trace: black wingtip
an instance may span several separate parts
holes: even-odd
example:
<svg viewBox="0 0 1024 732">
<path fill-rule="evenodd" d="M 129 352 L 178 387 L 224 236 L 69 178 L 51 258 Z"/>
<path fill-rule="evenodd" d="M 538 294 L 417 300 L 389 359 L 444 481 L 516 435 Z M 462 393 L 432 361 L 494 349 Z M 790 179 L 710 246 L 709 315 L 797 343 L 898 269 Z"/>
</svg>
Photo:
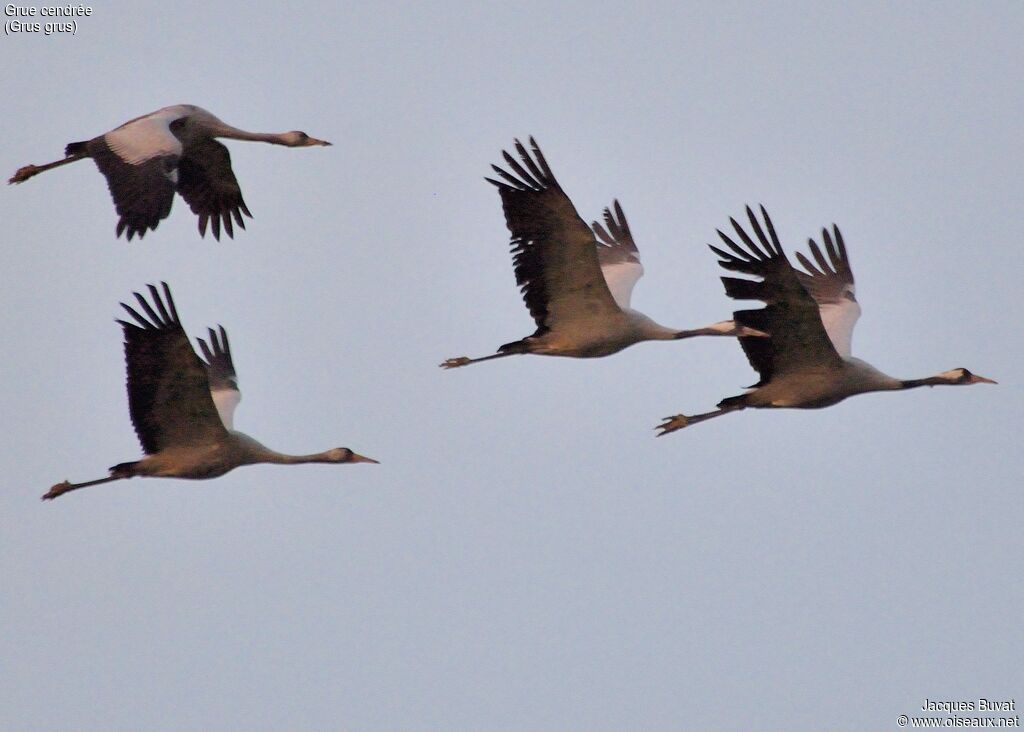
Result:
<svg viewBox="0 0 1024 732">
<path fill-rule="evenodd" d="M 784 256 L 783 251 L 772 221 L 764 205 L 759 203 L 759 208 L 770 238 L 770 242 L 766 243 L 770 253 L 782 256 Z"/>
<path fill-rule="evenodd" d="M 170 312 L 172 322 L 180 322 L 171 291 L 166 281 L 160 281 L 163 288 L 167 306 Z"/>
<path fill-rule="evenodd" d="M 833 230 L 838 248 L 844 260 L 848 258 L 842 234 L 839 228 L 836 224 L 833 224 Z"/>
<path fill-rule="evenodd" d="M 613 207 L 617 218 L 622 225 L 628 228 L 623 210 L 618 199 L 613 199 Z"/>
</svg>

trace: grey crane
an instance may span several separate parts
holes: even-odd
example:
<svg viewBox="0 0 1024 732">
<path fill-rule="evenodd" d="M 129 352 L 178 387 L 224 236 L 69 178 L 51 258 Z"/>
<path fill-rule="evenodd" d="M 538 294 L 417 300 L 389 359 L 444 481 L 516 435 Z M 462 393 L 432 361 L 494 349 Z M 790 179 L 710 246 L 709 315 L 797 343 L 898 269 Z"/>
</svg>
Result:
<svg viewBox="0 0 1024 732">
<path fill-rule="evenodd" d="M 115 235 L 126 232 L 129 241 L 137 234 L 141 238 L 170 214 L 175 191 L 182 196 L 197 216 L 200 235 L 204 236 L 209 223 L 215 238 L 219 240 L 222 226 L 230 238 L 234 233 L 233 222 L 245 229 L 242 213 L 251 218 L 232 168 L 228 149 L 213 138 L 217 137 L 264 142 L 291 147 L 328 146 L 332 144 L 298 131 L 279 133 L 252 133 L 227 125 L 211 113 L 197 106 L 183 104 L 167 107 L 129 121 L 109 132 L 87 141 L 73 142 L 66 146 L 64 158 L 44 165 L 24 165 L 9 179 L 9 183 L 21 183 L 42 172 L 86 158 L 92 158 L 105 177 L 119 217 Z"/>
<path fill-rule="evenodd" d="M 477 358 L 458 357 L 445 360 L 440 367 L 449 368 L 525 353 L 583 358 L 608 356 L 638 342 L 652 340 L 674 340 L 698 336 L 757 335 L 756 331 L 736 327 L 731 320 L 692 330 L 681 330 L 662 326 L 630 307 L 631 290 L 643 273 L 638 251 L 620 204 L 614 201 L 614 212 L 605 208 L 606 229 L 596 222 L 588 228 L 559 184 L 535 140 L 531 137 L 532 157 L 519 140 L 514 143 L 522 164 L 506 151 L 502 154 L 513 174 L 493 164 L 492 168 L 502 180 L 486 179 L 498 188 L 511 238 L 515 275 L 526 305 L 538 328 L 526 338 L 502 345 L 495 354 Z"/>
<path fill-rule="evenodd" d="M 743 395 L 722 399 L 716 411 L 690 416 L 681 414 L 666 418 L 657 428 L 659 436 L 705 420 L 747 408 L 824 408 L 861 393 L 899 390 L 938 385 L 964 385 L 996 382 L 959 367 L 927 378 L 903 380 L 886 375 L 869 364 L 851 355 L 852 332 L 861 311 L 855 297 L 853 273 L 840 229 L 833 224 L 832 235 L 823 228 L 822 237 L 827 259 L 816 242 L 809 239 L 809 248 L 817 266 L 799 252 L 796 256 L 807 272 L 793 268 L 782 248 L 770 218 L 762 205 L 760 209 L 768 237 L 751 208 L 745 210 L 760 247 L 734 218 L 729 220 L 743 247 L 719 229 L 718 235 L 730 252 L 711 245 L 723 268 L 762 278 L 762 282 L 722 276 L 727 295 L 737 300 L 757 299 L 766 303 L 766 308 L 734 312 L 736 323 L 768 333 L 766 338 L 740 337 L 740 343 L 752 367 L 759 373 L 761 379 Z"/>
<path fill-rule="evenodd" d="M 169 287 L 163 282 L 163 299 L 155 286 L 148 285 L 152 306 L 139 292 L 134 294 L 143 313 L 122 302 L 122 306 L 136 323 L 119 320 L 124 332 L 130 417 L 146 456 L 139 461 L 121 463 L 111 467 L 109 477 L 75 484 L 63 480 L 41 497 L 47 501 L 73 490 L 136 476 L 205 479 L 221 476 L 237 467 L 252 464 L 348 463 L 377 461 L 341 447 L 310 455 L 288 455 L 271 450 L 247 435 L 233 429 L 233 412 L 241 397 L 226 331 L 209 329 L 209 344 L 198 338 L 205 362 L 195 353 L 181 325 Z"/>
</svg>

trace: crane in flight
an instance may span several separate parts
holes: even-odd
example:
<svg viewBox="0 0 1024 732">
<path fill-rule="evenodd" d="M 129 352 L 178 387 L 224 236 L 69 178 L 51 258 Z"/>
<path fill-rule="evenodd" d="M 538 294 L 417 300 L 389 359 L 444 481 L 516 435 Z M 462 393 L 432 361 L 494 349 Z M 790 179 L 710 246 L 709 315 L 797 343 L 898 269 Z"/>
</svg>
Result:
<svg viewBox="0 0 1024 732">
<path fill-rule="evenodd" d="M 209 343 L 197 338 L 205 359 L 198 357 L 181 325 L 169 287 L 163 282 L 163 297 L 154 285 L 148 285 L 152 305 L 139 293 L 134 293 L 142 312 L 122 302 L 122 306 L 135 322 L 119 321 L 124 333 L 129 413 L 146 457 L 137 461 L 120 463 L 110 468 L 110 476 L 77 484 L 64 481 L 53 486 L 41 497 L 47 501 L 77 489 L 138 476 L 206 479 L 220 476 L 242 465 L 269 463 L 287 465 L 305 463 L 378 463 L 343 446 L 310 455 L 289 455 L 269 449 L 251 437 L 233 429 L 233 413 L 241 398 L 226 331 L 209 329 Z"/>
<path fill-rule="evenodd" d="M 851 396 L 870 392 L 903 390 L 925 386 L 997 383 L 961 367 L 920 379 L 903 380 L 886 375 L 868 363 L 851 355 L 852 332 L 861 311 L 855 296 L 854 279 L 843 237 L 837 226 L 833 225 L 832 236 L 825 228 L 821 234 L 826 255 L 813 239 L 808 244 L 815 263 L 799 252 L 796 256 L 806 272 L 793 268 L 781 246 L 770 218 L 762 205 L 760 210 L 768 236 L 749 206 L 746 210 L 751 228 L 758 239 L 756 243 L 735 219 L 729 219 L 742 245 L 719 229 L 718 235 L 729 251 L 710 245 L 724 269 L 760 277 L 761 281 L 722 276 L 727 296 L 740 300 L 762 300 L 767 307 L 734 312 L 736 323 L 768 333 L 767 337 L 738 339 L 751 365 L 761 377 L 745 394 L 721 400 L 716 411 L 690 416 L 681 414 L 666 418 L 656 428 L 661 436 L 702 421 L 747 408 L 821 408 L 831 406 Z"/>
<path fill-rule="evenodd" d="M 22 166 L 9 180 L 9 184 L 21 183 L 42 172 L 86 158 L 92 158 L 106 179 L 119 219 L 116 228 L 116 237 L 126 232 L 129 241 L 137 234 L 140 239 L 170 214 L 175 192 L 182 196 L 197 216 L 200 235 L 204 237 L 208 224 L 218 241 L 222 227 L 230 238 L 234 235 L 233 222 L 244 229 L 243 215 L 251 217 L 232 168 L 228 149 L 214 137 L 258 141 L 290 147 L 326 146 L 332 144 L 298 131 L 279 133 L 255 133 L 232 127 L 200 107 L 183 104 L 164 108 L 129 121 L 111 131 L 87 141 L 73 142 L 66 146 L 64 158 L 47 164 Z"/>
<path fill-rule="evenodd" d="M 515 275 L 526 305 L 538 328 L 531 336 L 500 346 L 495 354 L 477 358 L 453 357 L 440 364 L 442 368 L 453 368 L 507 356 L 527 353 L 581 358 L 606 357 L 638 342 L 652 340 L 675 340 L 699 336 L 759 336 L 759 332 L 725 321 L 688 331 L 665 327 L 630 307 L 632 289 L 643 273 L 639 254 L 621 206 L 615 201 L 613 210 L 604 209 L 605 227 L 596 222 L 589 228 L 555 178 L 536 141 L 531 136 L 532 157 L 519 140 L 514 143 L 522 164 L 506 151 L 502 153 L 511 173 L 494 164 L 492 168 L 502 180 L 486 179 L 498 188 L 511 238 Z"/>
</svg>

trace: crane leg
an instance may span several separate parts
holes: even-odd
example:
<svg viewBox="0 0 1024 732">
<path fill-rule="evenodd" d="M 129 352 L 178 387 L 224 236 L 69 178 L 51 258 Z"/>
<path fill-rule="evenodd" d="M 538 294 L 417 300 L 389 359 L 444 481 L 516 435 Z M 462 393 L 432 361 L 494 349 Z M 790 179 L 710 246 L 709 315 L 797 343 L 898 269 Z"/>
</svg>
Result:
<svg viewBox="0 0 1024 732">
<path fill-rule="evenodd" d="M 443 363 L 439 364 L 440 367 L 446 369 L 456 368 L 470 364 L 508 356 L 517 354 L 514 352 L 502 352 L 487 356 L 473 359 L 464 356 L 446 359 Z"/>
<path fill-rule="evenodd" d="M 21 183 L 38 174 L 54 168 L 74 162 L 88 156 L 87 154 L 81 153 L 77 153 L 68 156 L 60 160 L 39 166 L 31 164 L 19 168 L 9 180 L 8 184 Z"/>
<path fill-rule="evenodd" d="M 117 475 L 108 476 L 108 477 L 81 483 L 73 484 L 66 480 L 51 487 L 49 491 L 42 496 L 42 500 L 52 500 L 67 492 L 94 485 L 96 485 L 122 479 L 129 476 Z"/>
<path fill-rule="evenodd" d="M 656 436 L 659 437 L 691 425 L 700 422 L 732 412 L 737 411 L 743 408 L 741 405 L 733 407 L 721 408 L 711 412 L 690 416 L 680 414 L 664 418 L 662 423 L 654 428 L 660 430 Z"/>
<path fill-rule="evenodd" d="M 738 325 L 733 321 L 722 321 L 706 327 L 690 330 L 679 331 L 674 337 L 676 339 L 688 338 L 698 336 L 725 336 L 748 337 L 768 337 L 767 333 L 749 327 Z"/>
</svg>

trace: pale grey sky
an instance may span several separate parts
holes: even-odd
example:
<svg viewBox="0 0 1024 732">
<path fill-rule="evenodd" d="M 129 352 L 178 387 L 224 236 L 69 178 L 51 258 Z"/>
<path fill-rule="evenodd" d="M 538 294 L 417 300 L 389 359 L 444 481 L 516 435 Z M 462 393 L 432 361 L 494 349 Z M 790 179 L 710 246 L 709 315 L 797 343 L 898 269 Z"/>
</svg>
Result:
<svg viewBox="0 0 1024 732">
<path fill-rule="evenodd" d="M 570 730 L 886 730 L 929 699 L 1024 698 L 1022 558 L 1020 320 L 1024 9 L 1017 3 L 521 3 L 274 5 L 188 3 L 97 4 L 73 36 L 3 36 L 2 173 L 58 158 L 65 147 L 167 104 L 194 103 L 247 130 L 302 130 L 336 144 L 306 151 L 228 142 L 253 220 L 233 241 L 202 240 L 184 202 L 143 242 L 114 239 L 115 214 L 103 179 L 88 160 L 0 191 L 6 238 L 2 280 L 6 489 L 0 492 L 0 725 L 4 730 L 357 729 Z M 853 350 L 886 372 L 909 379 L 964 365 L 1001 385 L 860 396 L 827 410 L 743 412 L 655 440 L 653 428 L 666 414 L 702 412 L 757 378 L 728 338 L 644 344 L 596 361 L 517 356 L 446 373 L 436 367 L 446 356 L 483 354 L 534 330 L 515 285 L 499 198 L 483 178 L 514 138 L 534 134 L 583 217 L 592 219 L 617 196 L 625 207 L 647 269 L 633 304 L 668 325 L 693 328 L 731 313 L 708 242 L 747 204 L 765 203 L 789 252 L 834 221 L 844 230 L 864 311 Z M 309 452 L 343 444 L 380 460 L 381 466 L 248 467 L 213 481 L 132 480 L 84 490 L 46 505 L 37 499 L 53 482 L 101 477 L 109 466 L 141 455 L 128 419 L 117 302 L 157 280 L 169 281 L 190 334 L 220 322 L 229 330 L 244 396 L 235 425 L 280 451 Z"/>
</svg>

